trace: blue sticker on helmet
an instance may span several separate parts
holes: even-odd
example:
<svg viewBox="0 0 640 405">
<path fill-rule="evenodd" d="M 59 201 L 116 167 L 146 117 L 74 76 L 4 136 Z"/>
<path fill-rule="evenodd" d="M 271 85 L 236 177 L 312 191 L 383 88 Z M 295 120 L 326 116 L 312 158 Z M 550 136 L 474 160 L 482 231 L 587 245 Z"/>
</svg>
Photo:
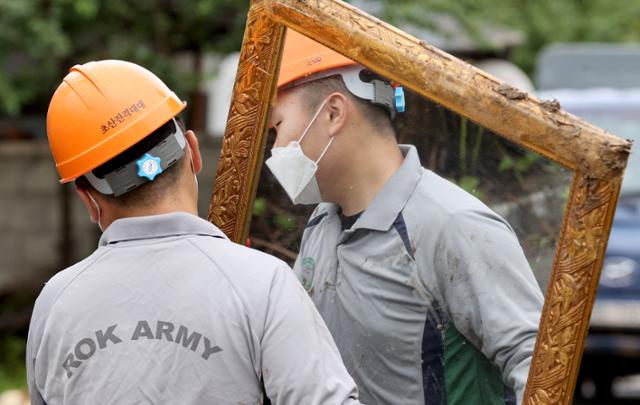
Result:
<svg viewBox="0 0 640 405">
<path fill-rule="evenodd" d="M 136 161 L 138 167 L 138 171 L 137 175 L 140 177 L 146 177 L 149 181 L 153 181 L 157 175 L 159 175 L 163 171 L 161 167 L 161 158 L 153 156 L 146 152 L 140 159 Z"/>
<path fill-rule="evenodd" d="M 399 86 L 395 88 L 395 99 L 396 111 L 399 113 L 405 112 L 405 94 L 403 88 Z"/>
</svg>

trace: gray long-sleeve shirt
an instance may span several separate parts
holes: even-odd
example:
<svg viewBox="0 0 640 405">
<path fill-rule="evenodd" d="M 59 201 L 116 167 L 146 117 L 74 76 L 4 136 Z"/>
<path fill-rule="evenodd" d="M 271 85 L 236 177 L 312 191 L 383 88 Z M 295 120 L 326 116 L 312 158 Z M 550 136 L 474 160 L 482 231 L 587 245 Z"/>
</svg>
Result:
<svg viewBox="0 0 640 405">
<path fill-rule="evenodd" d="M 28 382 L 32 404 L 259 404 L 262 397 L 260 378 L 264 379 L 265 390 L 274 404 L 358 404 L 355 384 L 346 371 L 330 334 L 306 293 L 286 264 L 272 257 L 230 242 L 219 229 L 206 221 L 185 212 L 117 220 L 103 234 L 98 249 L 88 258 L 56 275 L 47 283 L 36 302 L 30 327 L 27 349 Z"/>
<path fill-rule="evenodd" d="M 401 146 L 405 161 L 351 228 L 343 230 L 337 205 L 320 203 L 307 225 L 294 269 L 309 292 L 332 334 L 348 369 L 358 385 L 362 402 L 370 404 L 437 405 L 489 405 L 511 403 L 522 400 L 542 306 L 543 297 L 514 232 L 506 222 L 481 202 L 455 185 L 421 167 L 415 147 Z"/>
</svg>

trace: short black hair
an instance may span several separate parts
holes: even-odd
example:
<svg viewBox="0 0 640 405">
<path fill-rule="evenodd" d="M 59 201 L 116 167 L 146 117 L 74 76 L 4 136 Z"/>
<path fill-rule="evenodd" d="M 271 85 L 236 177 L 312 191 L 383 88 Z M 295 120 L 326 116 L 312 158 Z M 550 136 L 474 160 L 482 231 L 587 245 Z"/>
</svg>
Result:
<svg viewBox="0 0 640 405">
<path fill-rule="evenodd" d="M 182 169 L 181 159 L 180 159 L 157 176 L 153 181 L 147 182 L 117 197 L 110 195 L 102 195 L 106 198 L 118 204 L 130 206 L 150 206 L 167 192 L 170 188 L 176 184 Z M 165 139 L 173 134 L 175 129 L 171 119 L 150 134 L 123 152 L 101 165 L 91 171 L 97 178 L 103 178 L 108 174 L 142 156 Z M 97 191 L 90 183 L 85 176 L 80 176 L 75 182 L 77 187 Z M 175 120 L 184 133 L 187 131 L 181 118 L 177 116 Z"/>
<path fill-rule="evenodd" d="M 362 99 L 353 95 L 346 86 L 341 76 L 337 74 L 316 80 L 304 83 L 300 85 L 306 96 L 308 110 L 314 111 L 329 94 L 335 92 L 339 92 L 344 94 L 354 102 L 364 116 L 377 128 L 386 129 L 381 133 L 389 133 L 389 130 L 394 133 L 389 111 L 383 106 L 371 103 L 369 100 Z M 369 71 L 365 70 L 361 73 L 367 74 Z"/>
</svg>

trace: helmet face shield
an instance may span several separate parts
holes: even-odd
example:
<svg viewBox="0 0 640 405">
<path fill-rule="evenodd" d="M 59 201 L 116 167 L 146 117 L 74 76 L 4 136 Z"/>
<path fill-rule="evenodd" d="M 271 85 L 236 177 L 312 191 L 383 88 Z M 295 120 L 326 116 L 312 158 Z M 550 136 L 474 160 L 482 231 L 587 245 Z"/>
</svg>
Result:
<svg viewBox="0 0 640 405">
<path fill-rule="evenodd" d="M 105 173 L 101 173 L 98 169 L 88 172 L 84 176 L 95 189 L 103 194 L 117 197 L 146 183 L 154 180 L 156 176 L 160 174 L 173 165 L 183 157 L 186 144 L 186 140 L 183 130 L 174 118 L 160 128 L 167 132 L 166 136 L 162 135 L 162 140 L 140 156 L 135 156 L 121 165 L 113 167 Z"/>
</svg>

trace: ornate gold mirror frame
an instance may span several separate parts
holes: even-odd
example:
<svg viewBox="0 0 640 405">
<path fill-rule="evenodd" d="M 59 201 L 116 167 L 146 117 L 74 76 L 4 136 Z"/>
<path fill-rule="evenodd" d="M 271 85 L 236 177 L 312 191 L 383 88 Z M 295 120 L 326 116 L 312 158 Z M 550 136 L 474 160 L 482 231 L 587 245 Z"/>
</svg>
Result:
<svg viewBox="0 0 640 405">
<path fill-rule="evenodd" d="M 524 400 L 524 404 L 571 404 L 600 273 L 622 179 L 631 144 L 561 110 L 556 102 L 543 102 L 502 82 L 478 69 L 391 26 L 339 0 L 251 0 L 237 76 L 208 217 L 234 241 L 243 242 L 247 235 L 264 152 L 270 103 L 273 98 L 285 26 L 298 31 L 426 97 L 470 119 L 507 139 L 544 156 L 573 171 L 573 179 L 548 287 Z"/>
</svg>

